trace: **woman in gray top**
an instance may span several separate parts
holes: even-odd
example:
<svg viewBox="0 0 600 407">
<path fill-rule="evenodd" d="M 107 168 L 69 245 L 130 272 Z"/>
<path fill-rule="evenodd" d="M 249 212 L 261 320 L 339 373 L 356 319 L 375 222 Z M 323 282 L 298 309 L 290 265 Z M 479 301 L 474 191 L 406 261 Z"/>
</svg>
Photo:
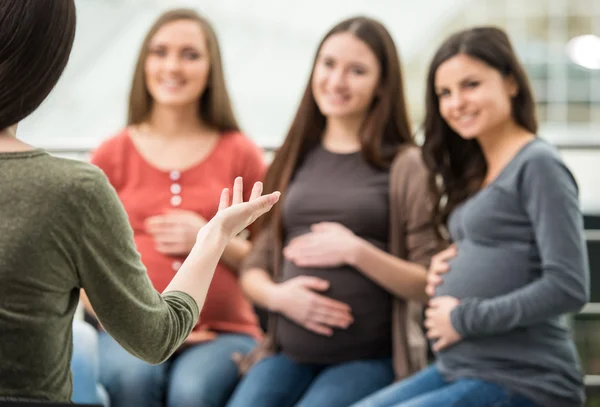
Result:
<svg viewBox="0 0 600 407">
<path fill-rule="evenodd" d="M 425 124 L 424 158 L 431 172 L 431 184 L 437 206 L 434 215 L 441 234 L 443 225 L 455 246 L 432 260 L 432 268 L 449 268 L 430 303 L 424 322 L 438 360 L 433 366 L 362 401 L 358 406 L 434 407 L 535 406 L 552 407 L 579 406 L 583 404 L 584 390 L 576 352 L 567 326 L 561 316 L 578 310 L 587 302 L 589 289 L 587 256 L 575 180 L 553 147 L 536 137 L 537 125 L 534 112 L 534 100 L 525 74 L 505 33 L 497 28 L 481 27 L 457 33 L 446 40 L 434 57 L 427 80 L 427 110 Z"/>
<path fill-rule="evenodd" d="M 231 207 L 227 188 L 223 192 L 218 214 L 198 233 L 196 244 L 177 274 L 161 295 L 155 291 L 140 260 L 126 214 L 114 190 L 100 170 L 87 163 L 54 157 L 15 138 L 17 123 L 36 109 L 55 86 L 68 60 L 75 33 L 75 6 L 73 0 L 1 0 L 0 5 L 0 192 L 0 401 L 10 399 L 28 399 L 66 402 L 71 400 L 72 384 L 69 364 L 72 352 L 72 321 L 78 303 L 80 289 L 84 288 L 106 331 L 131 353 L 151 363 L 159 363 L 169 357 L 182 343 L 196 323 L 217 263 L 228 241 L 260 215 L 269 210 L 279 197 L 278 192 L 260 197 L 262 185 L 256 184 L 249 202 L 243 204 L 241 178 L 235 180 Z"/>
</svg>

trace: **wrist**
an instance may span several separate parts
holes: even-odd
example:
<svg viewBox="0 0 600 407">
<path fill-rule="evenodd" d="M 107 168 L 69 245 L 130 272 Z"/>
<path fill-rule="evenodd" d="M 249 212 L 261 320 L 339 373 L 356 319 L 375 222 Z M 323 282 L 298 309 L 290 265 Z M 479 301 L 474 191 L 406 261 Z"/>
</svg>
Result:
<svg viewBox="0 0 600 407">
<path fill-rule="evenodd" d="M 366 241 L 354 235 L 353 235 L 350 241 L 349 247 L 346 251 L 345 259 L 344 260 L 346 264 L 352 267 L 357 268 L 359 262 L 363 252 L 366 247 Z"/>
<path fill-rule="evenodd" d="M 208 222 L 205 226 L 201 228 L 197 235 L 195 247 L 216 246 L 224 249 L 229 241 L 229 239 L 222 226 L 220 222 Z"/>
<path fill-rule="evenodd" d="M 278 313 L 280 312 L 279 284 L 273 283 L 267 289 L 267 307 L 268 311 Z"/>
</svg>

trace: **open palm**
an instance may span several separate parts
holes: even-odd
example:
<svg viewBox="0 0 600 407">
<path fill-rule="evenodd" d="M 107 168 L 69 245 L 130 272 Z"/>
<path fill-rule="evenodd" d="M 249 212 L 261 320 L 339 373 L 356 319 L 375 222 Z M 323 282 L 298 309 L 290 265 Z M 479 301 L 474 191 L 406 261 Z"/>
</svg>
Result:
<svg viewBox="0 0 600 407">
<path fill-rule="evenodd" d="M 243 181 L 241 177 L 237 177 L 234 182 L 232 198 L 230 204 L 230 192 L 227 188 L 222 191 L 219 206 L 219 210 L 213 220 L 219 223 L 223 231 L 228 238 L 234 237 L 251 224 L 259 217 L 269 211 L 278 200 L 281 194 L 277 191 L 266 195 L 262 195 L 262 191 L 263 187 L 261 182 L 256 182 L 253 187 L 250 198 L 247 202 L 243 202 Z"/>
</svg>

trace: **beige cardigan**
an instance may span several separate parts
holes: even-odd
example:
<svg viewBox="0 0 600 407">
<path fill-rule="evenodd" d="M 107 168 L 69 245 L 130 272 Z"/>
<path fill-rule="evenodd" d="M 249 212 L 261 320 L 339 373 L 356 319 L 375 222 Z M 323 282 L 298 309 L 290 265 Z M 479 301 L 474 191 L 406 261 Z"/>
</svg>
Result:
<svg viewBox="0 0 600 407">
<path fill-rule="evenodd" d="M 411 146 L 402 149 L 395 158 L 390 171 L 390 221 L 389 252 L 398 257 L 428 267 L 431 257 L 439 248 L 431 221 L 427 171 L 422 161 L 420 148 Z M 422 328 L 422 304 L 396 297 L 392 306 L 393 358 L 395 373 L 398 380 L 406 377 L 425 367 L 427 360 L 427 347 Z M 244 262 L 241 272 L 254 268 L 266 270 L 276 282 L 280 277 L 280 265 L 282 261 L 282 243 L 272 227 L 266 227 L 258 236 L 251 252 Z M 254 364 L 264 357 L 277 352 L 276 332 L 277 314 L 269 314 L 267 333 L 262 342 L 248 356 L 236 358 L 242 375 Z"/>
</svg>

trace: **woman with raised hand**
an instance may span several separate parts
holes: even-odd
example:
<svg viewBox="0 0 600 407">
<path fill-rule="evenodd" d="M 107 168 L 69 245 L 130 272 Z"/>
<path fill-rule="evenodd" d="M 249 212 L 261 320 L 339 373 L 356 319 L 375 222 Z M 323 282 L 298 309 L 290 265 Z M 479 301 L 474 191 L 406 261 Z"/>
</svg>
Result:
<svg viewBox="0 0 600 407">
<path fill-rule="evenodd" d="M 250 299 L 271 312 L 267 337 L 257 350 L 241 361 L 243 371 L 259 356 L 270 355 L 254 365 L 239 384 L 230 402 L 231 407 L 346 406 L 400 378 L 417 371 L 426 365 L 426 344 L 420 322 L 420 301 L 425 301 L 426 268 L 437 245 L 431 220 L 427 189 L 427 175 L 419 150 L 414 144 L 405 105 L 400 63 L 393 40 L 383 25 L 373 19 L 358 17 L 342 21 L 329 31 L 319 46 L 309 82 L 286 139 L 277 153 L 265 179 L 267 190 L 285 190 L 285 199 L 281 209 L 267 219 L 243 268 L 241 282 Z"/>
<path fill-rule="evenodd" d="M 437 361 L 431 367 L 360 402 L 354 407 L 493 407 L 544 407 L 583 406 L 584 387 L 575 346 L 563 315 L 578 311 L 589 299 L 589 269 L 576 182 L 555 149 L 537 136 L 534 99 L 525 73 L 505 32 L 494 27 L 479 27 L 456 33 L 445 40 L 433 58 L 427 80 L 424 156 L 431 173 L 430 184 L 434 198 L 434 217 L 438 230 L 448 233 L 454 245 L 433 257 L 427 291 L 435 296 L 429 303 L 425 324 Z"/>
<path fill-rule="evenodd" d="M 196 323 L 217 264 L 229 241 L 258 217 L 269 210 L 278 198 L 278 193 L 261 196 L 262 185 L 257 183 L 247 203 L 243 201 L 242 179 L 236 179 L 232 195 L 228 189 L 223 191 L 219 213 L 200 230 L 195 239 L 195 244 L 179 271 L 161 295 L 153 288 L 135 247 L 132 230 L 120 200 L 102 172 L 88 163 L 54 157 L 16 138 L 17 124 L 35 110 L 55 86 L 68 60 L 74 39 L 76 14 L 74 0 L 5 0 L 0 3 L 0 119 L 0 275 L 0 400 L 45 400 L 70 402 L 72 385 L 69 363 L 72 349 L 72 323 L 81 288 L 85 289 L 103 327 L 131 353 L 151 363 L 161 363 L 179 348 Z"/>
</svg>

